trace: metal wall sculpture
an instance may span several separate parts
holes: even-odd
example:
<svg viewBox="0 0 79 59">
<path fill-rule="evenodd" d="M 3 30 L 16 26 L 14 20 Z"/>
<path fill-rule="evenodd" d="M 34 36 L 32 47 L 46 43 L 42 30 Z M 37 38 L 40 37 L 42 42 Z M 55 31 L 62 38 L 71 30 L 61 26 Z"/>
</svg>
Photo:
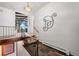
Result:
<svg viewBox="0 0 79 59">
<path fill-rule="evenodd" d="M 48 29 L 52 28 L 54 24 L 54 19 L 52 18 L 57 16 L 57 13 L 53 13 L 50 17 L 50 15 L 45 16 L 43 19 L 43 20 L 45 24 L 45 26 L 43 28 L 44 31 L 48 31 Z"/>
</svg>

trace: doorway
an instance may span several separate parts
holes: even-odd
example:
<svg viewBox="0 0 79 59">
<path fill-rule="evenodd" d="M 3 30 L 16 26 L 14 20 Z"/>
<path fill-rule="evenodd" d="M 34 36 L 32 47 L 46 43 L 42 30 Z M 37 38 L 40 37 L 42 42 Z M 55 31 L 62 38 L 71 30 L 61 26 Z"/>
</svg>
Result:
<svg viewBox="0 0 79 59">
<path fill-rule="evenodd" d="M 27 16 L 24 15 L 24 14 L 17 12 L 15 13 L 16 19 L 15 23 L 17 24 L 15 24 L 17 32 L 19 33 L 24 32 L 28 32 L 28 21 Z"/>
</svg>

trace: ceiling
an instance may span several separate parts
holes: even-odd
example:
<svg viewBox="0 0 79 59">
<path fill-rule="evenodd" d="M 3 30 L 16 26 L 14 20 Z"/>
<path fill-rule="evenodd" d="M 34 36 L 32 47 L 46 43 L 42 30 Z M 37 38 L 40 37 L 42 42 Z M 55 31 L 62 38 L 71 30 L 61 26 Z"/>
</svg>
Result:
<svg viewBox="0 0 79 59">
<path fill-rule="evenodd" d="M 24 10 L 24 7 L 27 6 L 27 2 L 0 2 L 0 6 L 3 7 L 5 7 L 13 10 L 18 12 L 27 13 L 28 15 L 28 12 Z M 32 7 L 32 12 L 29 13 L 34 13 L 47 4 L 49 3 L 47 2 L 31 2 L 29 3 Z"/>
</svg>

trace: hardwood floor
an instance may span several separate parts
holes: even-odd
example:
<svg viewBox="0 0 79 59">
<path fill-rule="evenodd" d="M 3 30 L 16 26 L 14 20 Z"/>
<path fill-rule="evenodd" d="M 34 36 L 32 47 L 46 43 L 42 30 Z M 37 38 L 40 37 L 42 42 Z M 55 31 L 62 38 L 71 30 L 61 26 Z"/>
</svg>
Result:
<svg viewBox="0 0 79 59">
<path fill-rule="evenodd" d="M 33 43 L 29 45 L 23 45 L 26 50 L 28 51 L 31 56 L 60 56 L 65 56 L 66 54 L 62 52 L 50 47 L 45 45 L 40 42 L 38 44 L 38 55 L 37 54 L 37 42 Z"/>
</svg>

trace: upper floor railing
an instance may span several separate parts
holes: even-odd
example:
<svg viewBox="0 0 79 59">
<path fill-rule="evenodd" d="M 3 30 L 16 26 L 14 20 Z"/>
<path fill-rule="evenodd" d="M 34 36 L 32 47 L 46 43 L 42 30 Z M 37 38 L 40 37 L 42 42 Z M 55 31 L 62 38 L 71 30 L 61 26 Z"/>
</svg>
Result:
<svg viewBox="0 0 79 59">
<path fill-rule="evenodd" d="M 0 26 L 0 38 L 2 38 L 12 36 L 15 34 L 15 26 Z"/>
</svg>

